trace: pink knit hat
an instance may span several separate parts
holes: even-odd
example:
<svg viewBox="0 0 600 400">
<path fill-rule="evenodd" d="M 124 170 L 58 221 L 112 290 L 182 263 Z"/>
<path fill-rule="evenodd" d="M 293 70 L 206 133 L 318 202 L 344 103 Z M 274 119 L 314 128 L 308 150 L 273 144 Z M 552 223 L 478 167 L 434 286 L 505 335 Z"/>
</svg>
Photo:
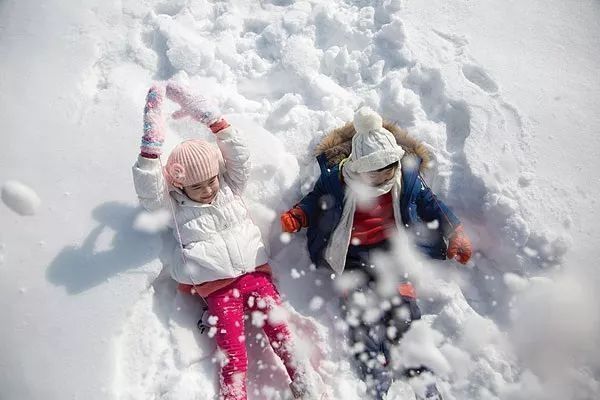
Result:
<svg viewBox="0 0 600 400">
<path fill-rule="evenodd" d="M 182 189 L 186 186 L 190 186 L 209 179 L 219 174 L 220 164 L 222 157 L 221 153 L 217 146 L 201 139 L 194 139 L 184 141 L 175 147 L 169 156 L 164 171 L 165 178 L 173 186 Z"/>
</svg>

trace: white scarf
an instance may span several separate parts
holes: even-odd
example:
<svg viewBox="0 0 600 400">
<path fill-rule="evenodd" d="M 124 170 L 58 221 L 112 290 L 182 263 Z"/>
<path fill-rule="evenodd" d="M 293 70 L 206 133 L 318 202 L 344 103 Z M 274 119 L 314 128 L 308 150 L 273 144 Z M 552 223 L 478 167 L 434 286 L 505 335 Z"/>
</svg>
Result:
<svg viewBox="0 0 600 400">
<path fill-rule="evenodd" d="M 341 218 L 330 239 L 324 253 L 325 259 L 337 274 L 341 274 L 344 270 L 347 252 L 350 244 L 351 235 L 355 211 L 358 202 L 372 201 L 377 197 L 392 191 L 392 198 L 394 217 L 397 229 L 401 229 L 403 225 L 401 218 L 399 201 L 401 192 L 401 178 L 402 176 L 400 167 L 397 168 L 395 175 L 392 179 L 377 187 L 371 187 L 362 182 L 359 175 L 342 166 L 342 175 L 347 186 L 345 192 L 345 201 Z"/>
</svg>

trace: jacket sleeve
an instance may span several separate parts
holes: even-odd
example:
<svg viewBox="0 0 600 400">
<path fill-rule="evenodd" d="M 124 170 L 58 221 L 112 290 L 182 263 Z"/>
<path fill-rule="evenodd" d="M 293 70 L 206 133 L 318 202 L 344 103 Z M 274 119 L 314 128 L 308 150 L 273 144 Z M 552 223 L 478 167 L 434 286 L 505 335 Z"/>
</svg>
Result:
<svg viewBox="0 0 600 400">
<path fill-rule="evenodd" d="M 458 218 L 443 201 L 439 200 L 431 190 L 425 185 L 419 176 L 416 184 L 420 186 L 416 201 L 417 207 L 417 214 L 424 222 L 430 222 L 437 220 L 444 237 L 448 238 L 457 226 L 461 223 Z"/>
<path fill-rule="evenodd" d="M 140 155 L 132 168 L 134 184 L 135 189 L 141 205 L 145 209 L 149 211 L 154 211 L 163 208 L 168 207 L 168 194 L 166 188 L 166 184 L 162 172 L 161 165 L 159 159 L 152 159 L 144 157 Z"/>
<path fill-rule="evenodd" d="M 300 207 L 304 212 L 307 216 L 308 226 L 310 226 L 316 215 L 321 206 L 322 199 L 326 192 L 325 191 L 323 181 L 323 176 L 321 175 L 314 186 L 312 191 L 303 197 L 296 206 Z"/>
<path fill-rule="evenodd" d="M 227 127 L 215 133 L 217 140 L 217 144 L 223 156 L 225 164 L 225 179 L 230 186 L 237 194 L 241 194 L 244 190 L 248 181 L 251 167 L 250 158 L 250 154 L 245 140 L 241 134 L 232 126 Z"/>
</svg>

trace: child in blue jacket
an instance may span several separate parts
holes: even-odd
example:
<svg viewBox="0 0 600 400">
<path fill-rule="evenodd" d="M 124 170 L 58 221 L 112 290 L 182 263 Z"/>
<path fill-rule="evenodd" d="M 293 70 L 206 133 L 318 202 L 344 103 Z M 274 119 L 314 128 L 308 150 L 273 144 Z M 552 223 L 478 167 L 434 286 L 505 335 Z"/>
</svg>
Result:
<svg viewBox="0 0 600 400">
<path fill-rule="evenodd" d="M 366 106 L 356 112 L 353 122 L 333 131 L 322 140 L 316 151 L 321 174 L 312 191 L 295 206 L 281 216 L 282 229 L 287 232 L 296 232 L 307 226 L 308 249 L 312 261 L 318 266 L 328 266 L 339 275 L 346 270 L 359 271 L 365 278 L 353 294 L 362 293 L 362 300 L 357 303 L 355 295 L 344 295 L 342 308 L 349 326 L 350 341 L 353 348 L 364 349 L 356 356 L 359 371 L 365 379 L 369 390 L 377 399 L 381 399 L 391 384 L 391 371 L 387 368 L 390 348 L 410 326 L 410 322 L 421 317 L 414 289 L 409 282 L 398 283 L 398 297 L 391 299 L 382 299 L 375 289 L 377 277 L 374 271 L 374 253 L 391 251 L 391 235 L 400 230 L 408 230 L 414 238 L 416 246 L 431 257 L 438 259 L 455 259 L 464 264 L 468 262 L 472 252 L 471 244 L 459 220 L 445 204 L 436 197 L 421 178 L 420 172 L 429 161 L 429 155 L 424 146 L 393 124 L 384 123 L 379 115 Z M 381 312 L 376 321 L 365 317 L 367 310 L 364 305 L 381 304 L 386 301 L 392 308 L 379 307 Z M 442 398 L 433 384 L 428 390 L 427 399 Z M 427 368 L 420 367 L 404 371 L 407 375 L 421 372 Z M 426 225 L 437 220 L 437 228 L 430 229 L 434 224 Z"/>
</svg>

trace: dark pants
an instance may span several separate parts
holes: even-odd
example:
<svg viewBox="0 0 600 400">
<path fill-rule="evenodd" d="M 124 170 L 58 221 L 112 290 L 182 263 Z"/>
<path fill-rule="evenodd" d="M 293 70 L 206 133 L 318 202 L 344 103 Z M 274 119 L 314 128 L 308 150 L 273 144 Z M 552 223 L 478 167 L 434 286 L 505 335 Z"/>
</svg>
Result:
<svg viewBox="0 0 600 400">
<path fill-rule="evenodd" d="M 346 260 L 345 271 L 352 271 L 356 276 L 355 289 L 349 293 L 344 294 L 342 298 L 342 312 L 349 329 L 349 338 L 351 349 L 355 356 L 355 364 L 357 370 L 367 385 L 368 394 L 374 399 L 380 400 L 388 390 L 395 375 L 408 375 L 420 373 L 420 367 L 409 371 L 392 371 L 390 360 L 390 352 L 392 344 L 397 344 L 401 337 L 409 328 L 412 321 L 421 319 L 421 313 L 414 296 L 405 296 L 398 294 L 384 299 L 376 290 L 377 278 L 372 264 L 375 252 L 386 252 L 390 250 L 390 242 L 384 241 L 374 245 L 366 246 L 350 246 Z"/>
</svg>

